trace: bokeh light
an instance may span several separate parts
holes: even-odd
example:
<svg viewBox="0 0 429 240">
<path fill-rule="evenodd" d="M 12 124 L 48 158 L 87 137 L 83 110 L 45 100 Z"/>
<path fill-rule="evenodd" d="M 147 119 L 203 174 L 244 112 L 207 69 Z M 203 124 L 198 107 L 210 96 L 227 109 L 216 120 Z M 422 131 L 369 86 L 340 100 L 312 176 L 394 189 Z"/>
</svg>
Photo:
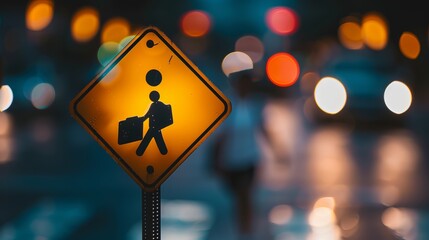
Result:
<svg viewBox="0 0 429 240">
<path fill-rule="evenodd" d="M 349 204 L 352 197 L 350 186 L 354 184 L 357 175 L 356 171 L 355 161 L 350 148 L 350 129 L 345 127 L 337 126 L 327 126 L 319 129 L 312 134 L 308 141 L 306 153 L 307 159 L 307 169 L 312 190 L 322 196 L 327 196 L 318 199 L 314 204 L 314 208 L 322 207 L 331 209 L 340 208 Z"/>
<path fill-rule="evenodd" d="M 273 32 L 279 35 L 291 35 L 297 31 L 299 25 L 299 21 L 298 16 L 295 11 L 289 8 L 285 7 L 275 7 L 268 10 L 265 17 L 266 23 L 269 29 Z"/>
<path fill-rule="evenodd" d="M 254 36 L 247 35 L 240 38 L 235 42 L 235 51 L 238 51 L 246 53 L 252 60 L 255 63 L 259 62 L 262 58 L 264 54 L 264 48 L 263 44 L 260 39 Z"/>
<path fill-rule="evenodd" d="M 118 54 L 119 50 L 119 44 L 115 42 L 105 42 L 107 43 L 103 43 L 99 48 L 97 53 L 97 57 L 99 61 L 102 66 L 105 66 Z"/>
<path fill-rule="evenodd" d="M 13 92 L 11 88 L 7 85 L 3 85 L 0 89 L 0 112 L 6 111 L 11 105 L 13 101 Z"/>
<path fill-rule="evenodd" d="M 396 229 L 401 226 L 401 225 L 403 221 L 403 213 L 400 209 L 392 207 L 390 208 L 388 208 L 383 212 L 382 217 L 382 221 L 384 225 L 392 229 Z"/>
<path fill-rule="evenodd" d="M 420 239 L 415 236 L 415 232 L 417 224 L 418 218 L 418 214 L 414 210 L 406 208 L 398 208 L 390 207 L 385 210 L 382 215 L 381 219 L 383 224 L 387 227 L 393 230 L 402 236 L 406 239 Z"/>
<path fill-rule="evenodd" d="M 353 213 L 345 216 L 340 220 L 340 226 L 343 231 L 351 231 L 357 228 L 359 224 L 360 218 L 358 214 L 357 213 Z"/>
<path fill-rule="evenodd" d="M 50 0 L 34 0 L 29 3 L 26 13 L 26 25 L 29 30 L 38 31 L 39 31 L 45 28 L 49 25 L 52 20 L 54 11 L 53 6 L 53 2 Z"/>
<path fill-rule="evenodd" d="M 374 50 L 380 50 L 384 49 L 388 41 L 388 26 L 385 20 L 380 14 L 376 13 L 370 13 L 365 15 L 363 19 L 362 28 L 362 36 L 364 41 L 367 46 Z"/>
<path fill-rule="evenodd" d="M 393 82 L 389 84 L 385 90 L 384 95 L 384 100 L 386 105 L 389 110 L 396 114 L 401 114 L 407 111 L 411 105 L 412 101 L 412 94 L 410 90 L 407 85 L 402 82 L 398 81 L 393 81 Z"/>
<path fill-rule="evenodd" d="M 361 49 L 364 45 L 361 32 L 361 27 L 357 20 L 353 18 L 347 18 L 340 26 L 338 30 L 338 33 L 339 39 L 343 46 L 349 49 L 354 50 Z"/>
<path fill-rule="evenodd" d="M 8 162 L 11 160 L 12 154 L 14 148 L 13 139 L 13 132 L 12 130 L 13 126 L 13 122 L 11 117 L 8 113 L 4 112 L 0 112 L 0 164 Z"/>
<path fill-rule="evenodd" d="M 333 197 L 321 197 L 323 198 L 319 198 L 314 204 L 314 208 L 319 208 L 323 207 L 328 208 L 334 210 L 336 205 L 335 200 Z"/>
<path fill-rule="evenodd" d="M 34 107 L 41 110 L 47 108 L 52 104 L 55 99 L 55 90 L 53 86 L 51 84 L 47 83 L 40 83 L 33 88 L 31 95 L 31 101 Z"/>
<path fill-rule="evenodd" d="M 209 31 L 211 27 L 211 21 L 210 16 L 206 12 L 198 10 L 194 10 L 186 13 L 182 16 L 180 23 L 181 29 L 184 34 L 191 37 L 201 37 L 207 34 Z"/>
<path fill-rule="evenodd" d="M 404 32 L 401 36 L 399 42 L 399 46 L 400 50 L 404 56 L 410 59 L 415 59 L 419 56 L 421 48 L 420 43 L 418 39 L 413 33 L 409 32 Z"/>
<path fill-rule="evenodd" d="M 334 212 L 332 209 L 325 207 L 317 207 L 319 208 L 314 208 L 309 215 L 308 221 L 311 227 L 322 227 L 330 225 L 336 222 L 336 217 Z"/>
<path fill-rule="evenodd" d="M 9 114 L 4 112 L 1 112 L 0 115 L 0 137 L 3 137 L 9 135 L 11 131 L 12 126 L 12 122 L 11 118 Z"/>
<path fill-rule="evenodd" d="M 319 79 L 320 81 L 320 76 L 318 73 L 310 71 L 303 74 L 301 78 L 300 85 L 301 91 L 304 93 L 313 93 L 315 87 L 318 81 Z"/>
<path fill-rule="evenodd" d="M 225 56 L 225 57 L 222 62 L 222 69 L 225 75 L 228 76 L 232 73 L 239 72 L 245 70 L 253 69 L 253 63 L 251 58 L 246 54 L 242 52 L 234 51 L 236 52 L 232 52 Z"/>
<path fill-rule="evenodd" d="M 101 40 L 102 43 L 110 42 L 114 42 L 118 43 L 125 37 L 130 35 L 131 28 L 129 23 L 126 19 L 119 17 L 111 19 L 107 21 L 103 27 L 102 31 Z"/>
<path fill-rule="evenodd" d="M 420 151 L 418 145 L 411 134 L 407 132 L 397 132 L 382 137 L 379 141 L 376 153 L 378 166 L 376 167 L 377 173 L 377 177 L 385 183 L 393 183 L 395 179 L 397 183 L 403 183 L 405 175 L 409 180 L 411 175 L 415 174 L 418 167 L 419 153 Z"/>
<path fill-rule="evenodd" d="M 300 73 L 300 69 L 298 61 L 290 54 L 284 52 L 280 52 L 273 55 L 268 59 L 266 66 L 266 72 L 270 81 L 274 84 L 281 87 L 287 87 L 292 85 L 296 82 L 298 78 Z"/>
<path fill-rule="evenodd" d="M 307 239 L 310 240 L 324 239 L 337 240 L 341 239 L 341 231 L 337 224 L 337 218 L 333 208 L 334 208 L 335 203 L 332 198 L 326 197 L 328 198 L 321 198 L 316 201 L 312 210 L 309 214 L 308 219 L 308 223 L 311 228 L 311 233 Z"/>
<path fill-rule="evenodd" d="M 290 222 L 293 216 L 293 209 L 291 206 L 287 205 L 280 205 L 276 206 L 271 210 L 269 214 L 269 221 L 277 225 L 284 225 Z"/>
<path fill-rule="evenodd" d="M 345 105 L 347 99 L 347 95 L 346 90 L 343 84 L 337 79 L 330 77 L 325 77 L 320 80 L 316 86 L 314 93 L 314 97 L 317 105 L 321 110 L 329 114 L 335 114 L 341 111 Z"/>
<path fill-rule="evenodd" d="M 377 144 L 375 153 L 376 159 L 375 172 L 378 199 L 384 206 L 392 206 L 401 202 L 407 201 L 414 195 L 413 190 L 416 185 L 421 157 L 421 150 L 413 134 L 407 131 L 402 130 L 400 131 L 394 131 L 384 135 L 379 140 Z"/>
<path fill-rule="evenodd" d="M 132 39 L 137 35 L 130 35 L 128 36 L 123 38 L 119 43 L 118 47 L 118 51 L 121 51 L 127 44 L 128 46 L 128 43 L 132 41 Z"/>
<path fill-rule="evenodd" d="M 75 13 L 72 19 L 71 26 L 71 30 L 73 39 L 78 42 L 86 42 L 90 40 L 97 34 L 99 27 L 99 15 L 97 10 L 90 7 L 86 7 L 81 9 Z"/>
<path fill-rule="evenodd" d="M 0 137 L 0 164 L 4 164 L 12 160 L 12 153 L 14 146 L 11 138 L 7 137 Z"/>
</svg>

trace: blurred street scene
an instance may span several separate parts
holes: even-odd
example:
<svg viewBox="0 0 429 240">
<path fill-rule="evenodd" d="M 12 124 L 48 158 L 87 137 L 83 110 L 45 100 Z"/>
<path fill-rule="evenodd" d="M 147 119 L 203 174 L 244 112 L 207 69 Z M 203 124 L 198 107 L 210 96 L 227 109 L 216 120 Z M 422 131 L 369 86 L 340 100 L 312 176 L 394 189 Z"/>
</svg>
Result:
<svg viewBox="0 0 429 240">
<path fill-rule="evenodd" d="M 232 114 L 171 176 L 161 187 L 162 206 L 161 215 L 163 240 L 283 240 L 396 239 L 419 240 L 429 239 L 429 22 L 427 10 L 420 1 L 368 1 L 310 0 L 234 1 L 230 0 L 152 1 L 81 0 L 71 1 L 43 0 L 18 0 L 0 2 L 0 240 L 78 240 L 108 239 L 141 240 L 141 189 L 111 157 L 70 115 L 69 103 L 145 26 L 156 26 L 168 36 L 186 55 L 232 102 Z"/>
</svg>

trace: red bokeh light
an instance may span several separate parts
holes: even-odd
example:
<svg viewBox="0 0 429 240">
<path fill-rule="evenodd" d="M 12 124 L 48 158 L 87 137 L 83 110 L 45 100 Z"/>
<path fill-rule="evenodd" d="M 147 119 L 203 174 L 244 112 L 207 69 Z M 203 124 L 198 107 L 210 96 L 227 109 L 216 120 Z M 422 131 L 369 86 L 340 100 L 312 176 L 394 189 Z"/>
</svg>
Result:
<svg viewBox="0 0 429 240">
<path fill-rule="evenodd" d="M 193 10 L 195 11 L 190 11 L 183 15 L 181 19 L 181 29 L 184 34 L 191 37 L 199 37 L 203 36 L 209 32 L 211 25 L 211 20 L 209 15 L 205 12 L 197 10 Z"/>
<path fill-rule="evenodd" d="M 282 53 L 277 53 L 271 56 L 268 60 L 266 66 L 266 72 L 270 81 L 274 84 L 281 87 L 287 87 L 293 85 L 297 80 L 300 73 L 300 69 L 298 61 L 291 55 L 287 53 L 281 52 Z"/>
<path fill-rule="evenodd" d="M 273 32 L 279 35 L 290 35 L 296 32 L 299 25 L 299 21 L 298 16 L 295 11 L 289 8 L 285 7 L 275 7 L 270 9 L 269 9 L 266 15 L 266 23 L 269 29 Z"/>
</svg>

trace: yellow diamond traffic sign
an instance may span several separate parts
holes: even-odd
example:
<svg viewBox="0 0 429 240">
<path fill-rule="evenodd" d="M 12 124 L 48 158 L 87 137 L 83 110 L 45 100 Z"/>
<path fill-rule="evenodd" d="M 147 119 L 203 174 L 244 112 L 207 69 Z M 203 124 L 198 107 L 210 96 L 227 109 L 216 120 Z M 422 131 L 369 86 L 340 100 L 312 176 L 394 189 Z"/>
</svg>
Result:
<svg viewBox="0 0 429 240">
<path fill-rule="evenodd" d="M 140 32 L 72 101 L 70 106 L 72 115 L 129 174 L 145 191 L 152 191 L 158 188 L 174 171 L 219 125 L 229 114 L 231 110 L 231 103 L 214 84 L 157 28 L 149 27 Z"/>
</svg>

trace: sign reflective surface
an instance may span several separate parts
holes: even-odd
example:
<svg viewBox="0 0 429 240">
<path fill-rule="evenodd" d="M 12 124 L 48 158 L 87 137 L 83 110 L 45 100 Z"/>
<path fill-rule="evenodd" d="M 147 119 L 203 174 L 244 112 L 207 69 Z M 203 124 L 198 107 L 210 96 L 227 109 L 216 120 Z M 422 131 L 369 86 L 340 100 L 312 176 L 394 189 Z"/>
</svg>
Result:
<svg viewBox="0 0 429 240">
<path fill-rule="evenodd" d="M 115 59 L 74 98 L 71 104 L 71 112 L 74 117 L 127 172 L 144 190 L 149 191 L 155 190 L 205 139 L 228 115 L 231 110 L 230 102 L 214 84 L 157 28 L 150 27 L 145 29 L 130 42 Z"/>
</svg>

